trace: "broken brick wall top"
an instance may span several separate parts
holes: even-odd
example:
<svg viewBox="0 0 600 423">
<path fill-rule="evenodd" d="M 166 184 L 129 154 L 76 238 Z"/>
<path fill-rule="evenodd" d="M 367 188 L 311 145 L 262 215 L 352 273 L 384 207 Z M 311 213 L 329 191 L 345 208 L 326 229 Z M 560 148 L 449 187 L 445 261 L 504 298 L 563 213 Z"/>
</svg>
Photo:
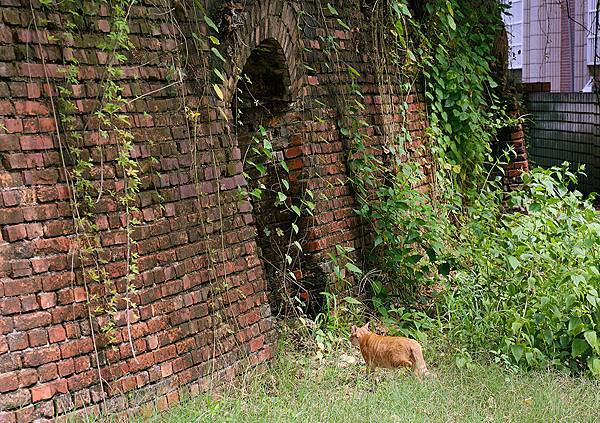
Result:
<svg viewBox="0 0 600 423">
<path fill-rule="evenodd" d="M 72 14 L 25 0 L 0 0 L 0 239 L 0 421 L 30 421 L 58 416 L 84 408 L 94 411 L 133 408 L 155 400 L 162 408 L 185 392 L 195 393 L 217 380 L 233 378 L 249 365 L 259 365 L 271 356 L 273 290 L 278 289 L 277 274 L 265 260 L 274 241 L 263 237 L 264 229 L 292 222 L 293 215 L 278 211 L 269 195 L 253 202 L 239 191 L 256 183 L 244 159 L 253 133 L 262 125 L 273 143 L 275 156 L 289 166 L 290 197 L 310 190 L 315 209 L 298 220 L 300 251 L 296 251 L 289 269 L 296 278 L 314 281 L 329 275 L 326 252 L 334 252 L 336 244 L 360 248 L 364 238 L 347 177 L 347 147 L 337 124 L 349 80 L 344 63 L 357 69 L 366 108 L 362 116 L 371 124 L 367 130 L 374 145 L 383 145 L 404 119 L 399 112 L 402 100 L 380 84 L 360 26 L 366 21 L 358 1 L 336 3 L 338 17 L 317 1 L 260 0 L 224 9 L 215 1 L 206 8 L 222 30 L 218 47 L 226 62 L 220 65 L 225 81 L 220 83 L 213 70 L 220 59 L 213 57 L 206 24 L 192 1 L 143 0 L 132 4 L 128 17 L 132 47 L 118 79 L 135 139 L 132 155 L 143 171 L 141 188 L 135 199 L 137 224 L 132 234 L 139 272 L 133 283 L 135 311 L 128 311 L 121 296 L 112 319 L 116 327 L 111 346 L 101 330 L 110 319 L 99 305 L 108 294 L 105 285 L 86 279 L 80 238 L 75 234 L 70 174 L 75 160 L 64 144 L 65 128 L 58 115 L 58 86 L 64 86 L 66 65 L 76 59 L 78 84 L 69 87 L 75 107 L 73 129 L 82 135 L 79 146 L 94 165 L 87 177 L 93 185 L 95 235 L 101 247 L 99 265 L 121 294 L 128 271 L 126 219 L 118 194 L 123 188 L 123 173 L 114 136 L 102 136 L 94 113 L 98 110 L 109 55 L 98 46 L 111 30 L 110 10 L 104 2 L 89 3 L 95 13 L 81 14 L 74 29 L 67 31 Z M 424 125 L 423 104 L 411 94 L 408 121 L 415 147 L 422 141 Z M 263 81 L 246 91 L 246 103 L 238 104 L 245 92 L 237 80 L 245 72 Z M 270 105 L 268 114 L 247 99 L 255 97 Z M 214 91 L 215 82 L 221 87 L 222 100 Z"/>
</svg>

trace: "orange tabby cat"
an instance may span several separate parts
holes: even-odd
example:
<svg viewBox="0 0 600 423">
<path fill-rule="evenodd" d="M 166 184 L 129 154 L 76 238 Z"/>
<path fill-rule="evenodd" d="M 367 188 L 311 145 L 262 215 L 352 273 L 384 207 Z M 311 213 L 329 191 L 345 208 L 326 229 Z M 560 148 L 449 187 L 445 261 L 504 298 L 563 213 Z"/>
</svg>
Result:
<svg viewBox="0 0 600 423">
<path fill-rule="evenodd" d="M 421 345 L 415 340 L 408 338 L 402 337 L 380 336 L 370 331 L 367 324 L 362 327 L 351 326 L 351 331 L 350 340 L 353 345 L 359 346 L 367 367 L 371 370 L 377 367 L 391 368 L 402 367 L 410 367 L 418 377 L 427 376 L 431 376 L 424 360 Z"/>
</svg>

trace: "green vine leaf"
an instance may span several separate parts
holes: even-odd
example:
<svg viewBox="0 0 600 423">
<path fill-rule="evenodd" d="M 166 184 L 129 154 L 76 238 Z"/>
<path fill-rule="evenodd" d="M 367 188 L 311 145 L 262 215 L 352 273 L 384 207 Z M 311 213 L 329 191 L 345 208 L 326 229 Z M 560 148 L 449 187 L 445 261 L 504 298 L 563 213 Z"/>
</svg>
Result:
<svg viewBox="0 0 600 423">
<path fill-rule="evenodd" d="M 335 8 L 331 3 L 327 3 L 327 5 L 326 5 L 328 9 L 331 14 L 336 16 L 340 14 L 338 12 Z"/>
<path fill-rule="evenodd" d="M 447 18 L 449 26 L 453 31 L 456 31 L 457 27 L 456 28 L 456 24 L 452 15 L 448 15 Z"/>
<path fill-rule="evenodd" d="M 213 89 L 219 99 L 222 101 L 224 100 L 224 96 L 222 91 L 220 87 L 216 84 L 213 84 Z"/>
<path fill-rule="evenodd" d="M 218 28 L 214 22 L 208 15 L 204 15 L 203 18 L 207 25 L 216 32 L 219 33 L 219 29 Z"/>
<path fill-rule="evenodd" d="M 225 76 L 222 73 L 219 69 L 215 68 L 213 68 L 213 71 L 222 82 L 225 82 L 226 80 Z"/>
<path fill-rule="evenodd" d="M 358 275 L 363 273 L 362 270 L 352 263 L 349 262 L 345 264 L 345 267 L 351 272 Z"/>
<path fill-rule="evenodd" d="M 224 62 L 225 64 L 226 60 L 221 54 L 215 47 L 211 47 L 211 52 L 218 58 L 223 62 Z"/>
</svg>

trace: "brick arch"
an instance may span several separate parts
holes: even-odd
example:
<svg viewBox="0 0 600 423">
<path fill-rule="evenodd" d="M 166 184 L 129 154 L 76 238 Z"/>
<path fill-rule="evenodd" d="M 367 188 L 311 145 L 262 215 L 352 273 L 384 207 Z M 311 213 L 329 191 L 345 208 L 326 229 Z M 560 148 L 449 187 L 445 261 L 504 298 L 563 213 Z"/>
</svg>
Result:
<svg viewBox="0 0 600 423">
<path fill-rule="evenodd" d="M 246 157 L 251 136 L 256 130 L 256 124 L 262 124 L 269 132 L 275 155 L 284 160 L 289 169 L 289 198 L 297 198 L 302 188 L 306 183 L 305 174 L 307 143 L 305 138 L 306 128 L 301 113 L 304 91 L 308 84 L 303 64 L 303 45 L 298 24 L 298 14 L 290 5 L 280 0 L 272 0 L 250 6 L 241 20 L 242 24 L 230 37 L 225 44 L 225 49 L 229 52 L 230 60 L 226 72 L 229 77 L 225 86 L 223 103 L 232 117 L 229 121 L 230 128 L 238 123 L 236 95 L 239 77 L 247 72 L 247 65 L 252 64 L 254 56 L 257 52 L 265 57 L 264 70 L 275 69 L 283 74 L 284 89 L 278 91 L 274 98 L 278 105 L 271 104 L 252 115 L 245 114 L 244 124 L 229 132 L 229 136 L 236 134 L 229 142 L 241 152 L 241 159 Z M 305 311 L 314 316 L 320 310 L 321 304 L 320 293 L 326 280 L 323 272 L 310 255 L 300 251 L 290 252 L 294 263 L 282 267 L 283 256 L 278 256 L 271 246 L 293 237 L 305 248 L 307 223 L 302 219 L 298 222 L 300 233 L 291 235 L 293 216 L 292 211 L 274 213 L 273 199 L 265 192 L 260 200 L 249 199 L 253 217 L 251 224 L 256 230 L 254 239 L 267 285 L 268 302 L 274 316 L 289 312 L 289 299 L 295 296 L 303 300 Z M 277 182 L 266 178 L 260 178 L 242 162 L 247 187 L 255 187 L 258 180 L 268 186 Z M 283 267 L 295 275 L 294 281 L 277 271 Z M 279 238 L 273 236 L 276 227 L 284 227 L 284 235 Z M 269 98 L 274 87 L 266 87 L 262 100 Z M 269 229 L 270 235 L 262 235 L 265 228 Z M 302 285 L 296 283 L 302 280 Z"/>
<path fill-rule="evenodd" d="M 225 86 L 224 99 L 225 104 L 231 104 L 241 70 L 254 50 L 265 41 L 271 39 L 276 41 L 282 49 L 289 75 L 289 90 L 291 103 L 297 101 L 301 95 L 301 91 L 305 81 L 305 74 L 302 64 L 302 45 L 298 28 L 298 17 L 296 11 L 288 4 L 281 0 L 271 0 L 262 5 L 255 4 L 244 14 L 243 23 L 237 31 L 233 33 L 228 47 L 233 50 L 231 62 L 226 70 L 229 77 Z"/>
</svg>

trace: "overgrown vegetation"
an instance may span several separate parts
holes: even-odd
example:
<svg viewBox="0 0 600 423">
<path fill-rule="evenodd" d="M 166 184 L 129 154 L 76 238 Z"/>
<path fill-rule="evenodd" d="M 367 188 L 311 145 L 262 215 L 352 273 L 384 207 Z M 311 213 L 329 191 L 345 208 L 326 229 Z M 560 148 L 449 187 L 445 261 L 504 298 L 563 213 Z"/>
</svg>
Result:
<svg viewBox="0 0 600 423">
<path fill-rule="evenodd" d="M 566 167 L 547 170 L 536 169 L 524 176 L 521 190 L 505 193 L 496 183 L 487 183 L 480 194 L 465 211 L 462 224 L 458 229 L 457 270 L 448 278 L 441 304 L 449 336 L 474 353 L 489 350 L 503 361 L 507 360 L 521 366 L 567 368 L 576 372 L 587 368 L 595 377 L 600 376 L 600 344 L 597 334 L 600 323 L 600 275 L 598 267 L 600 248 L 600 223 L 591 199 L 585 199 L 577 192 L 569 191 L 568 186 L 577 179 Z"/>
<path fill-rule="evenodd" d="M 502 165 L 490 158 L 490 146 L 499 128 L 513 126 L 518 121 L 504 114 L 501 100 L 492 92 L 496 86 L 489 63 L 493 63 L 492 46 L 500 28 L 501 5 L 495 2 L 460 2 L 449 0 L 428 1 L 420 22 L 414 18 L 406 2 L 389 2 L 389 27 L 395 38 L 394 64 L 409 75 L 415 71 L 423 74 L 428 106 L 430 152 L 434 161 L 433 188 L 425 191 L 420 185 L 426 176 L 419 164 L 404 159 L 411 154 L 403 147 L 412 140 L 406 128 L 401 128 L 389 150 L 396 170 L 370 150 L 361 131 L 363 124 L 357 117 L 351 126 L 356 158 L 352 161 L 353 179 L 361 204 L 359 214 L 370 223 L 375 233 L 371 263 L 383 272 L 367 279 L 371 288 L 369 295 L 360 298 L 381 318 L 390 323 L 396 320 L 394 331 L 422 338 L 428 335 L 447 337 L 457 353 L 457 364 L 462 367 L 476 357 L 489 357 L 509 367 L 551 367 L 600 377 L 600 303 L 598 299 L 600 280 L 597 264 L 600 239 L 598 215 L 592 206 L 592 201 L 569 189 L 577 179 L 566 167 L 547 170 L 537 169 L 524 176 L 522 188 L 507 192 L 502 187 Z"/>
</svg>

